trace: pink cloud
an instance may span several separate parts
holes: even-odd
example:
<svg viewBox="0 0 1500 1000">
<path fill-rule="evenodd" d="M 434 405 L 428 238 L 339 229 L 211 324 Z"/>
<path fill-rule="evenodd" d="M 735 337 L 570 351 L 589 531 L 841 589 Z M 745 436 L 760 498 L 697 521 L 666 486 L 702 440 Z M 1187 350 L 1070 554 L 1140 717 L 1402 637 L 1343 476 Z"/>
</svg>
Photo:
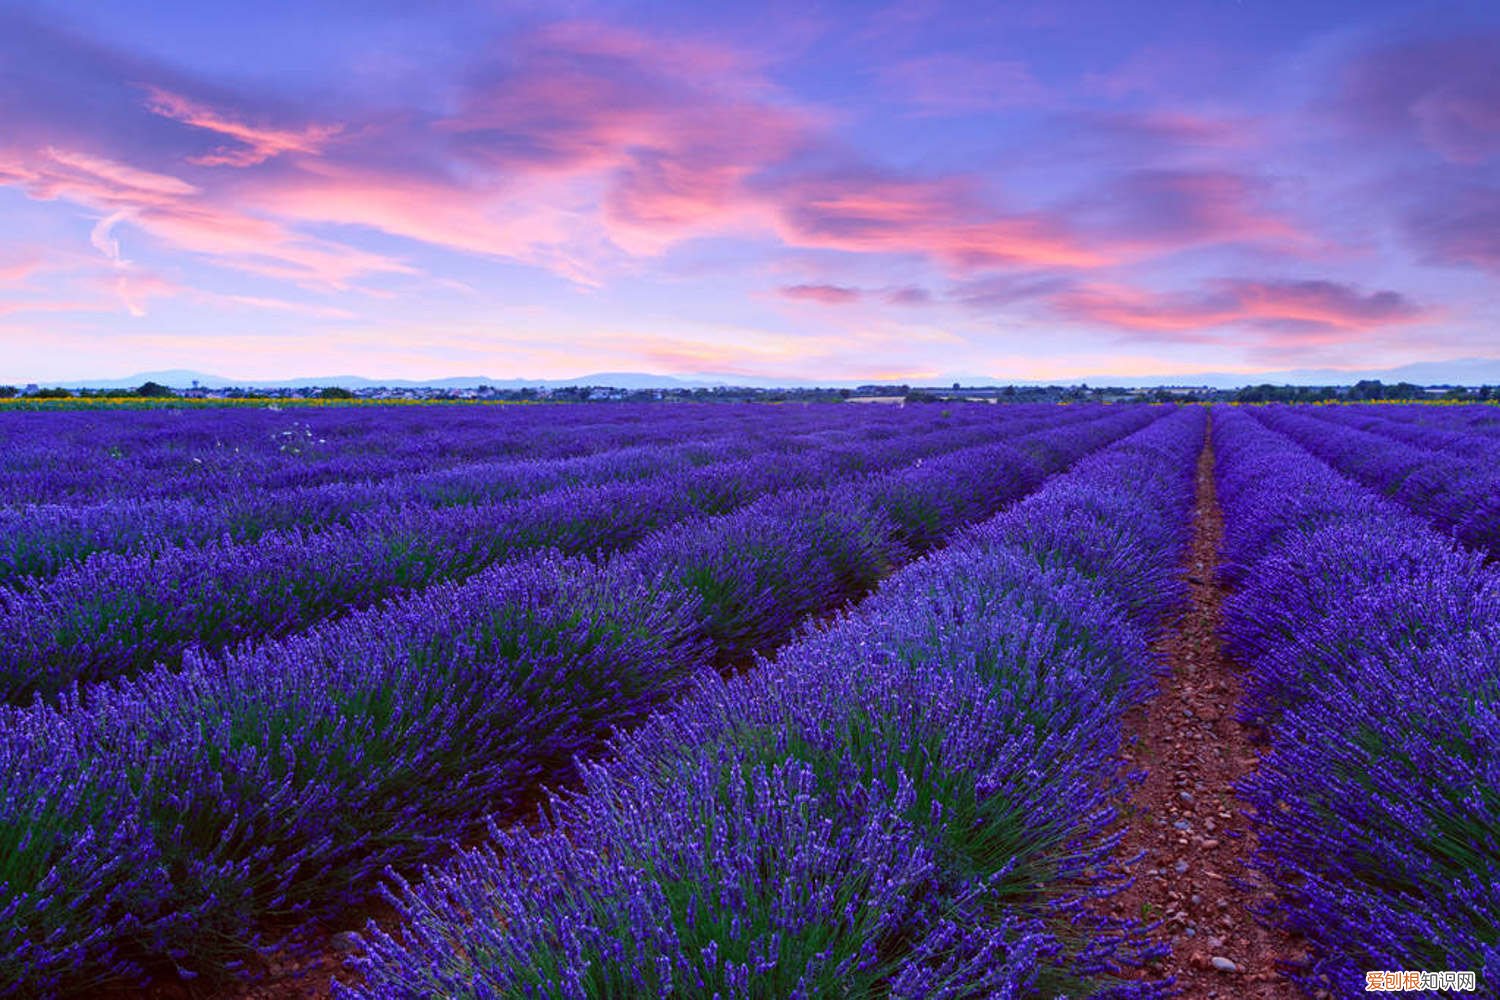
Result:
<svg viewBox="0 0 1500 1000">
<path fill-rule="evenodd" d="M 93 245 L 113 261 L 121 260 L 118 241 L 110 231 L 123 221 L 163 242 L 245 271 L 335 287 L 347 287 L 353 280 L 374 273 L 411 273 L 411 268 L 392 259 L 329 241 L 302 236 L 275 221 L 254 215 L 175 176 L 144 169 L 93 153 L 48 147 L 29 157 L 14 151 L 0 159 L 0 176 L 24 188 L 30 196 L 43 200 L 64 199 L 106 214 L 107 225 L 96 226 L 92 235 Z"/>
<path fill-rule="evenodd" d="M 596 260 L 609 254 L 597 235 L 586 178 L 517 175 L 508 179 L 504 190 L 470 187 L 439 176 L 428 178 L 354 164 L 319 161 L 294 173 L 244 187 L 240 197 L 259 214 L 294 223 L 331 223 L 362 227 L 459 251 L 513 259 L 545 267 L 582 284 L 596 284 Z"/>
<path fill-rule="evenodd" d="M 1269 183 L 1251 174 L 1227 169 L 1142 169 L 1120 175 L 1089 196 L 1071 205 L 1074 215 L 1111 244 L 1141 253 L 1175 250 L 1198 245 L 1251 242 L 1268 244 L 1279 250 L 1311 251 L 1318 242 L 1294 223 L 1269 207 L 1272 193 Z"/>
<path fill-rule="evenodd" d="M 119 268 L 127 302 L 132 278 L 124 250 L 142 238 L 244 271 L 313 288 L 349 289 L 368 279 L 414 271 L 394 256 L 341 243 L 328 227 L 352 227 L 466 253 L 523 261 L 588 285 L 691 237 L 710 234 L 769 236 L 796 250 L 898 257 L 879 264 L 935 266 L 959 280 L 957 299 L 984 308 L 1024 298 L 1046 298 L 1128 322 L 1138 313 L 1191 327 L 1190 316 L 1229 315 L 1272 323 L 1248 291 L 1105 302 L 1107 286 L 1066 287 L 1090 270 L 1191 246 L 1244 243 L 1308 249 L 1313 241 L 1272 206 L 1275 192 L 1253 173 L 1222 168 L 1134 169 L 1105 183 L 1089 198 L 1040 209 L 992 195 L 987 173 L 921 175 L 881 169 L 838 143 L 827 116 L 786 97 L 761 59 L 739 48 L 576 20 L 507 35 L 446 92 L 442 112 L 388 106 L 340 116 L 339 126 L 256 113 L 251 99 L 199 98 L 211 89 L 167 74 L 109 69 L 123 80 L 144 80 L 145 99 L 126 88 L 140 141 L 122 128 L 68 142 L 35 121 L 24 138 L 0 138 L 0 183 L 17 184 L 37 198 L 67 198 L 102 219 L 95 246 Z M 1045 101 L 1046 93 L 1019 63 L 936 55 L 895 65 L 886 73 L 917 105 L 955 111 Z M 1120 145 L 1137 164 L 1154 144 L 1225 150 L 1245 139 L 1236 125 L 1183 110 L 1071 116 L 1079 131 Z M 819 271 L 779 290 L 785 298 L 829 304 L 867 300 L 914 307 L 932 299 L 922 287 L 889 288 L 874 279 Z"/>
<path fill-rule="evenodd" d="M 353 319 L 357 315 L 349 310 L 336 307 L 305 303 L 268 297 L 234 294 L 200 293 L 201 297 L 209 301 L 238 305 L 261 310 L 266 310 L 326 319 Z"/>
<path fill-rule="evenodd" d="M 510 173 L 591 174 L 601 182 L 603 220 L 613 238 L 625 247 L 653 253 L 671 239 L 717 227 L 743 226 L 756 211 L 745 188 L 746 180 L 810 142 L 817 117 L 779 98 L 742 53 L 721 46 L 656 38 L 614 27 L 577 22 L 546 29 L 526 42 L 512 71 L 475 88 L 457 114 L 436 127 L 452 135 L 462 153 Z"/>
<path fill-rule="evenodd" d="M 179 284 L 156 275 L 130 270 L 122 270 L 116 274 L 113 284 L 114 290 L 126 311 L 133 317 L 140 318 L 147 316 L 149 303 L 154 299 L 175 297 L 185 289 Z"/>
<path fill-rule="evenodd" d="M 334 126 L 269 127 L 224 98 L 211 103 L 188 97 L 193 86 L 145 84 L 144 123 L 177 122 L 233 141 L 225 150 L 185 157 L 189 166 L 237 165 L 243 169 L 174 174 L 127 155 L 53 143 L 46 156 L 16 145 L 0 157 L 0 180 L 22 185 L 35 197 L 72 200 L 162 242 L 250 273 L 342 289 L 366 277 L 412 271 L 397 259 L 306 234 L 311 225 L 358 226 L 459 251 L 520 260 L 589 285 L 625 257 L 657 254 L 683 239 L 710 234 L 771 235 L 796 248 L 919 257 L 959 273 L 1014 266 L 1084 268 L 1108 263 L 1117 255 L 1088 243 L 1060 213 L 1001 209 L 982 196 L 978 176 L 901 177 L 865 167 L 811 174 L 800 163 L 832 152 L 823 117 L 783 97 L 754 58 L 726 46 L 666 38 L 597 23 L 569 22 L 507 39 L 505 47 L 454 91 L 450 113 L 440 116 L 393 110 Z"/>
<path fill-rule="evenodd" d="M 788 299 L 814 302 L 827 305 L 842 305 L 856 303 L 864 296 L 860 289 L 850 287 L 826 284 L 801 284 L 778 288 L 779 294 Z"/>
<path fill-rule="evenodd" d="M 42 269 L 44 257 L 41 252 L 20 255 L 7 259 L 0 259 L 0 286 L 15 286 L 23 284 Z"/>
<path fill-rule="evenodd" d="M 917 286 L 904 286 L 869 289 L 825 283 L 804 283 L 779 287 L 776 294 L 794 301 L 805 301 L 828 305 L 848 305 L 876 299 L 888 305 L 909 307 L 927 305 L 932 302 L 932 295 L 927 289 Z"/>
<path fill-rule="evenodd" d="M 882 297 L 887 304 L 901 306 L 911 306 L 926 305 L 932 301 L 932 295 L 927 289 L 915 286 L 907 286 L 885 290 Z"/>
<path fill-rule="evenodd" d="M 147 108 L 155 114 L 235 140 L 240 146 L 221 147 L 210 153 L 189 157 L 188 162 L 208 166 L 219 165 L 241 167 L 253 166 L 284 153 L 318 153 L 327 141 L 338 134 L 342 127 L 313 125 L 299 130 L 279 129 L 249 125 L 200 103 L 158 87 L 147 85 Z"/>
<path fill-rule="evenodd" d="M 986 205 L 969 178 L 916 179 L 882 176 L 857 171 L 796 179 L 777 185 L 771 193 L 779 211 L 778 231 L 789 245 L 859 252 L 919 255 L 936 260 L 952 270 L 966 272 L 982 268 L 1020 265 L 1087 268 L 1109 263 L 1109 258 L 1071 233 L 1063 218 L 1043 213 L 1001 213 Z"/>
<path fill-rule="evenodd" d="M 548 27 L 514 40 L 494 59 L 495 70 L 466 82 L 445 117 L 387 114 L 348 130 L 337 148 L 289 167 L 249 177 L 235 186 L 239 196 L 264 215 L 289 221 L 358 225 L 448 248 L 510 258 L 542 266 L 585 284 L 595 283 L 601 267 L 625 254 L 650 255 L 686 237 L 708 232 L 767 231 L 766 208 L 746 189 L 747 180 L 807 142 L 813 116 L 780 100 L 742 55 L 720 46 L 654 38 L 635 31 L 584 22 Z"/>
<path fill-rule="evenodd" d="M 43 161 L 29 169 L 21 165 L 17 170 L 34 195 L 41 198 L 70 197 L 80 199 L 92 199 L 114 208 L 132 208 L 152 204 L 167 204 L 184 197 L 199 194 L 199 188 L 175 176 L 142 169 L 104 157 L 78 151 L 49 147 L 42 151 Z"/>
<path fill-rule="evenodd" d="M 1295 344 L 1328 343 L 1352 339 L 1378 328 L 1431 320 L 1438 311 L 1422 307 L 1391 290 L 1366 293 L 1346 284 L 1319 280 L 1264 280 L 1230 279 L 1211 283 L 1208 287 L 1192 293 L 1160 294 L 1119 285 L 1093 284 L 1064 291 L 1052 297 L 1051 304 L 1069 320 L 1101 324 L 1166 340 L 1207 341 L 1212 330 L 1230 325 L 1254 328 L 1268 339 Z"/>
<path fill-rule="evenodd" d="M 505 68 L 501 72 L 469 83 L 454 114 L 434 124 L 436 131 L 453 136 L 457 152 L 478 161 L 513 168 L 526 166 L 566 171 L 629 167 L 638 151 L 653 159 L 665 156 L 706 164 L 759 166 L 786 153 L 813 123 L 812 116 L 778 97 L 740 52 L 725 47 L 646 35 L 640 32 L 595 23 L 575 22 L 543 28 L 516 42 L 497 58 Z"/>
</svg>

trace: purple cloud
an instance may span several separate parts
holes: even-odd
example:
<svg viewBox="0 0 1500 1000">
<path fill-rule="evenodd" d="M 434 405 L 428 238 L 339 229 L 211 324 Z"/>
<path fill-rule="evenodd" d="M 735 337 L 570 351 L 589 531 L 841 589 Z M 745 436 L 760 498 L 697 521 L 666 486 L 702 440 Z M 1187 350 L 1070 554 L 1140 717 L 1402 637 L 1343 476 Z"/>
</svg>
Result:
<svg viewBox="0 0 1500 1000">
<path fill-rule="evenodd" d="M 1481 28 L 1463 35 L 1393 43 L 1368 51 L 1349 63 L 1343 74 L 1337 105 L 1347 119 L 1362 131 L 1380 134 L 1400 143 L 1420 142 L 1451 163 L 1476 166 L 1500 155 L 1500 47 L 1500 30 Z"/>
<path fill-rule="evenodd" d="M 1409 210 L 1404 220 L 1404 232 L 1426 261 L 1439 264 L 1473 266 L 1500 275 L 1500 188 L 1475 184 L 1451 183 L 1434 185 L 1417 206 Z"/>
<path fill-rule="evenodd" d="M 855 303 L 863 299 L 863 293 L 858 288 L 825 284 L 801 284 L 780 287 L 777 292 L 785 298 L 800 301 L 808 301 L 828 305 L 842 305 Z"/>
</svg>

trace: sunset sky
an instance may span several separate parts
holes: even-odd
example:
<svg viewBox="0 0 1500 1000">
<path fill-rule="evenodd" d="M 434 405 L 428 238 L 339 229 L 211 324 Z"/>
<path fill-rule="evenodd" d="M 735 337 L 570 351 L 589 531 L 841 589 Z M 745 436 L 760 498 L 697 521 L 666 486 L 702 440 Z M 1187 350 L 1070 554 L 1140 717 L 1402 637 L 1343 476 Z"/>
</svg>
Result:
<svg viewBox="0 0 1500 1000">
<path fill-rule="evenodd" d="M 972 375 L 1027 379 L 1320 367 L 1366 368 L 1500 353 L 1500 3 L 1398 0 L 1044 0 L 1008 3 L 470 3 L 147 0 L 0 1 L 0 381 L 50 381 L 180 367 L 257 380 L 317 375 L 567 377 L 598 371 L 911 381 Z"/>
</svg>

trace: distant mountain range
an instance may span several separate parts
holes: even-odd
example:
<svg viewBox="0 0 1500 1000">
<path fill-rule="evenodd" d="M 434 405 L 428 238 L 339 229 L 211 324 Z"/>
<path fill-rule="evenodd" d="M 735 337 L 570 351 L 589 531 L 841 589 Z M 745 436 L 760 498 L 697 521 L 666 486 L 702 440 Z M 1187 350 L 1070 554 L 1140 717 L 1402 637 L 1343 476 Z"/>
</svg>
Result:
<svg viewBox="0 0 1500 1000">
<path fill-rule="evenodd" d="M 195 381 L 203 388 L 300 388 L 334 386 L 352 389 L 379 387 L 461 389 L 485 385 L 502 389 L 598 386 L 633 389 L 730 386 L 807 388 L 811 387 L 854 388 L 866 382 L 855 380 L 784 379 L 708 373 L 676 376 L 634 372 L 602 372 L 566 379 L 493 378 L 482 376 L 458 376 L 428 380 L 378 379 L 349 375 L 273 380 L 237 379 L 189 370 L 141 372 L 123 378 L 47 382 L 72 388 L 105 389 L 133 388 L 150 381 L 176 388 L 189 388 Z M 1371 379 L 1389 383 L 1405 381 L 1423 385 L 1500 384 L 1500 359 L 1460 359 L 1448 361 L 1424 362 L 1381 370 L 1301 369 L 1247 373 L 1212 372 L 1165 376 L 1092 375 L 1070 379 L 1044 380 L 1009 379 L 1002 376 L 957 374 L 911 382 L 915 385 L 947 386 L 956 382 L 964 386 L 1080 384 L 1095 386 L 1146 387 L 1167 385 L 1202 386 L 1227 389 L 1256 384 L 1336 385 Z"/>
</svg>

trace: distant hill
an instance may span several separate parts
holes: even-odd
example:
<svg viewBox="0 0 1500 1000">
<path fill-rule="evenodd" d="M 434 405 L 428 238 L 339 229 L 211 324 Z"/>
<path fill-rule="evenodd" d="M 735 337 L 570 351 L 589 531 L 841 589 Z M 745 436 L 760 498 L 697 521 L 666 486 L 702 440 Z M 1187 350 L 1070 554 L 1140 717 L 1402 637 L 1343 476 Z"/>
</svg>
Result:
<svg viewBox="0 0 1500 1000">
<path fill-rule="evenodd" d="M 333 386 L 351 389 L 378 387 L 463 389 L 486 385 L 502 389 L 604 386 L 628 389 L 666 388 L 700 388 L 717 386 L 854 388 L 865 382 L 858 380 L 787 379 L 708 373 L 675 376 L 635 372 L 600 372 L 567 379 L 494 378 L 476 375 L 423 380 L 370 378 L 356 375 L 337 375 L 271 380 L 238 379 L 184 369 L 143 372 L 120 378 L 46 382 L 71 388 L 104 389 L 131 389 L 149 381 L 177 388 L 189 388 L 195 381 L 204 388 L 299 388 Z M 950 374 L 926 380 L 913 380 L 912 385 L 945 386 L 957 382 L 965 386 L 1050 384 L 1137 387 L 1188 385 L 1228 389 L 1252 384 L 1344 385 L 1367 379 L 1391 383 L 1404 381 L 1424 385 L 1465 384 L 1500 384 L 1500 359 L 1459 359 L 1448 361 L 1424 362 L 1386 369 L 1299 369 L 1245 373 L 1211 372 L 1163 376 L 1129 376 L 1102 374 L 1055 380 L 1017 379 L 999 375 Z"/>
</svg>

